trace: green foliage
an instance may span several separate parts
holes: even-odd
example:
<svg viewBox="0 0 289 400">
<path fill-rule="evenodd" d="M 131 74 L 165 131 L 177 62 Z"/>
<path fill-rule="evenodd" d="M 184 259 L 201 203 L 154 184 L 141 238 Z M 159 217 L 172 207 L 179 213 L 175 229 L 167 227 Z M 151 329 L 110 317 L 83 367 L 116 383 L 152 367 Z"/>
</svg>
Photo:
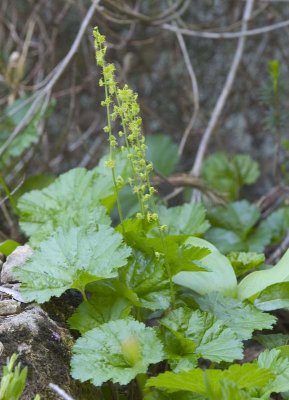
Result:
<svg viewBox="0 0 289 400">
<path fill-rule="evenodd" d="M 201 357 L 216 362 L 226 361 L 231 362 L 237 359 L 243 359 L 242 348 L 242 342 L 237 337 L 231 329 L 226 326 L 223 322 L 209 313 L 199 311 L 201 310 L 191 311 L 180 308 L 175 310 L 168 314 L 165 318 L 161 320 L 161 324 L 172 332 L 176 334 L 177 339 L 181 341 L 185 347 L 189 347 L 190 354 L 193 350 L 199 359 Z"/>
<path fill-rule="evenodd" d="M 85 288 L 88 283 L 117 276 L 117 269 L 125 265 L 130 252 L 129 248 L 122 244 L 122 236 L 109 227 L 101 225 L 97 232 L 87 230 L 84 228 L 72 228 L 67 231 L 60 229 L 48 239 L 42 242 L 39 247 L 33 254 L 28 262 L 22 267 L 15 270 L 15 275 L 22 283 L 22 293 L 24 298 L 28 301 L 36 300 L 39 304 L 49 300 L 53 296 L 58 297 L 67 290 L 71 288 L 78 289 L 85 296 Z"/>
<path fill-rule="evenodd" d="M 32 244 L 37 244 L 49 236 L 60 226 L 65 228 L 85 226 L 94 226 L 97 224 L 107 224 L 110 220 L 106 213 L 106 209 L 100 204 L 106 204 L 104 200 L 113 195 L 113 184 L 109 182 L 106 175 L 92 171 L 88 171 L 82 168 L 77 168 L 69 171 L 58 178 L 50 185 L 42 190 L 34 190 L 21 196 L 17 204 L 20 217 L 20 226 L 25 233 L 31 237 Z"/>
<path fill-rule="evenodd" d="M 132 306 L 129 300 L 120 296 L 110 288 L 107 285 L 98 289 L 98 291 L 92 294 L 88 300 L 80 304 L 75 313 L 68 320 L 70 327 L 77 330 L 82 334 L 90 330 L 107 322 L 121 319 L 125 319 L 130 315 Z"/>
<path fill-rule="evenodd" d="M 276 266 L 266 270 L 253 272 L 245 277 L 240 283 L 238 288 L 238 292 L 239 298 L 244 299 L 248 299 L 275 284 L 279 284 L 285 282 L 289 282 L 288 266 L 289 258 L 289 251 L 287 251 L 280 261 L 278 262 Z"/>
<path fill-rule="evenodd" d="M 156 377 L 149 379 L 146 385 L 165 389 L 171 392 L 183 391 L 184 390 L 205 396 L 205 399 L 212 398 L 208 396 L 208 390 L 212 394 L 214 399 L 221 399 L 222 388 L 224 380 L 228 382 L 235 384 L 238 391 L 244 389 L 249 391 L 252 390 L 260 389 L 271 381 L 274 375 L 269 369 L 262 368 L 255 364 L 245 364 L 241 365 L 233 365 L 225 370 L 210 369 L 204 370 L 197 368 L 190 371 L 177 373 L 167 372 Z M 240 397 L 240 392 L 236 392 Z"/>
<path fill-rule="evenodd" d="M 145 324 L 132 320 L 116 320 L 104 324 L 84 334 L 82 338 L 78 339 L 73 349 L 74 355 L 72 359 L 72 376 L 83 382 L 89 380 L 95 385 L 99 386 L 104 382 L 111 380 L 115 383 L 119 383 L 123 385 L 127 384 L 139 374 L 146 373 L 150 364 L 158 363 L 163 360 L 164 356 L 162 345 L 153 328 L 145 327 Z"/>
<path fill-rule="evenodd" d="M 43 187 L 32 181 L 18 200 L 17 209 L 22 230 L 29 238 L 34 253 L 23 266 L 14 268 L 15 275 L 21 282 L 21 293 L 27 301 L 46 302 L 70 289 L 78 289 L 84 299 L 67 322 L 81 334 L 73 347 L 72 376 L 82 382 L 90 381 L 99 388 L 100 398 L 135 400 L 233 400 L 268 399 L 272 392 L 289 391 L 287 380 L 289 352 L 286 337 L 262 338 L 261 330 L 272 328 L 276 321 L 275 317 L 266 312 L 280 307 L 289 308 L 288 252 L 274 268 L 264 267 L 265 258 L 262 253 L 268 244 L 277 243 L 289 227 L 288 207 L 284 206 L 260 223 L 260 212 L 256 206 L 246 201 L 237 201 L 209 210 L 207 220 L 204 205 L 191 203 L 169 208 L 156 205 L 155 189 L 151 186 L 149 176 L 153 166 L 145 158 L 155 161 L 155 169 L 163 175 L 172 174 L 177 162 L 176 146 L 163 136 L 152 136 L 147 150 L 141 131 L 141 117 L 136 94 L 126 86 L 120 88 L 115 78 L 115 66 L 106 62 L 105 38 L 95 29 L 96 61 L 101 70 L 100 86 L 104 87 L 105 95 L 102 103 L 107 113 L 107 125 L 104 129 L 109 141 L 109 152 L 91 172 L 81 167 L 71 170 L 52 181 L 45 181 Z M 236 200 L 243 185 L 253 183 L 259 175 L 258 165 L 249 156 L 239 155 L 230 158 L 222 154 L 218 154 L 205 161 L 203 176 L 208 186 L 227 195 L 229 199 Z M 253 332 L 258 330 L 257 340 L 270 348 L 251 363 L 239 364 L 233 361 L 243 359 L 243 350 L 247 340 L 254 338 Z M 120 125 L 120 131 L 116 134 L 113 127 Z M 254 271 L 261 266 L 268 269 Z M 209 241 L 197 237 L 204 235 Z"/>
<path fill-rule="evenodd" d="M 244 200 L 237 202 L 229 203 L 227 206 L 217 207 L 210 211 L 208 215 L 212 228 L 206 233 L 206 239 L 214 244 L 222 252 L 226 253 L 239 251 L 242 252 L 263 252 L 265 246 L 269 244 L 271 240 L 272 233 L 265 224 L 255 225 L 258 223 L 260 216 L 260 212 L 255 205 Z"/>
<path fill-rule="evenodd" d="M 38 141 L 38 135 L 37 128 L 39 123 L 43 118 L 49 116 L 47 112 L 45 116 L 39 110 L 25 129 L 11 142 L 1 157 L 0 164 L 0 168 L 3 169 L 9 164 L 12 159 L 21 156 L 22 153 Z M 30 107 L 30 104 L 27 98 L 20 98 L 13 103 L 14 104 L 8 106 L 4 111 L 4 118 L 1 119 L 0 130 L 0 147 L 5 143 L 9 136 L 15 128 L 23 119 Z"/>
<path fill-rule="evenodd" d="M 231 264 L 234 269 L 236 276 L 238 277 L 251 270 L 256 268 L 261 265 L 265 262 L 265 256 L 262 254 L 251 252 L 232 252 L 227 255 L 227 257 Z"/>
<path fill-rule="evenodd" d="M 25 388 L 27 375 L 27 367 L 21 368 L 20 362 L 18 365 L 15 365 L 17 360 L 17 355 L 13 354 L 9 360 L 7 361 L 7 365 L 3 367 L 2 376 L 0 383 L 0 400 L 19 400 L 21 397 Z M 34 400 L 40 400 L 40 396 L 36 394 Z"/>
<path fill-rule="evenodd" d="M 172 207 L 168 208 L 164 206 L 158 206 L 158 214 L 162 225 L 167 225 L 168 227 L 167 233 L 171 235 L 178 235 L 182 234 L 194 236 L 199 236 L 205 233 L 208 229 L 210 225 L 206 219 L 206 211 L 203 205 L 199 203 L 187 203 L 180 206 Z"/>
<path fill-rule="evenodd" d="M 148 160 L 152 162 L 156 171 L 164 176 L 168 176 L 173 173 L 176 167 L 178 160 L 178 148 L 177 144 L 173 143 L 171 139 L 168 135 L 160 134 L 146 136 L 147 151 L 146 152 Z"/>
<path fill-rule="evenodd" d="M 278 349 L 266 350 L 258 356 L 258 366 L 261 368 L 265 368 L 269 370 L 274 373 L 275 377 L 262 388 L 263 395 L 264 397 L 269 396 L 273 392 L 278 392 L 276 393 L 284 392 L 289 390 L 289 383 L 288 379 L 289 369 L 289 360 L 287 356 L 283 356 L 283 346 Z M 284 346 L 285 349 L 288 346 Z"/>
<path fill-rule="evenodd" d="M 271 350 L 277 347 L 283 346 L 288 344 L 289 338 L 289 334 L 263 334 L 257 334 L 259 335 L 254 335 L 254 340 L 255 340 L 261 344 L 267 349 Z"/>
<path fill-rule="evenodd" d="M 237 280 L 233 269 L 228 259 L 224 256 L 211 244 L 203 239 L 195 238 L 189 238 L 186 243 L 196 246 L 198 246 L 209 249 L 211 253 L 207 255 L 197 264 L 204 270 L 188 272 L 181 272 L 174 276 L 173 281 L 177 284 L 188 288 L 201 295 L 204 295 L 212 292 L 219 291 L 230 296 L 235 296 L 237 288 Z"/>
<path fill-rule="evenodd" d="M 202 310 L 212 313 L 217 318 L 233 331 L 238 338 L 244 340 L 250 339 L 254 330 L 272 329 L 272 325 L 276 322 L 276 318 L 268 314 L 262 312 L 252 305 L 230 297 L 226 297 L 221 293 L 217 293 L 215 292 L 203 297 L 197 297 L 197 301 Z"/>
<path fill-rule="evenodd" d="M 6 256 L 9 256 L 20 244 L 17 242 L 13 240 L 7 240 L 1 243 L 0 244 L 0 253 L 1 253 Z"/>
<path fill-rule="evenodd" d="M 203 164 L 202 175 L 205 180 L 210 187 L 227 195 L 228 199 L 232 201 L 238 199 L 242 186 L 255 183 L 260 174 L 258 164 L 249 157 L 251 156 L 239 154 L 229 158 L 225 153 L 216 153 L 208 157 Z"/>
<path fill-rule="evenodd" d="M 280 283 L 272 284 L 258 294 L 258 298 L 254 301 L 255 305 L 260 309 L 264 311 L 270 311 L 283 308 L 288 309 L 289 307 L 289 282 L 284 282 Z"/>
</svg>

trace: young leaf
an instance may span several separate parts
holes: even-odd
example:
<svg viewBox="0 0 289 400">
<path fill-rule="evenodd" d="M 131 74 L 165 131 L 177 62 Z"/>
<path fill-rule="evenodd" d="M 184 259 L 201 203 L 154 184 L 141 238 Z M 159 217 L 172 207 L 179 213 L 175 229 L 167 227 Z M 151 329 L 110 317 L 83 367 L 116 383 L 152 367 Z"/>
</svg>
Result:
<svg viewBox="0 0 289 400">
<path fill-rule="evenodd" d="M 255 306 L 264 311 L 270 311 L 284 308 L 287 309 L 289 308 L 289 282 L 284 282 L 282 283 L 278 283 L 270 286 L 263 290 L 258 296 L 254 302 Z"/>
<path fill-rule="evenodd" d="M 128 300 L 119 296 L 111 290 L 104 296 L 99 293 L 93 293 L 91 297 L 80 305 L 75 312 L 69 319 L 68 322 L 71 328 L 78 330 L 82 334 L 112 320 L 124 319 L 128 317 L 131 311 L 132 306 Z"/>
<path fill-rule="evenodd" d="M 262 254 L 251 252 L 232 252 L 228 254 L 227 255 L 227 259 L 228 258 L 231 264 L 234 269 L 236 276 L 238 277 L 251 270 L 257 267 L 265 262 L 265 258 L 264 254 Z"/>
<path fill-rule="evenodd" d="M 276 322 L 276 318 L 271 315 L 260 312 L 257 308 L 250 304 L 246 304 L 239 300 L 230 297 L 226 297 L 221 293 L 214 292 L 216 293 L 211 293 L 206 296 L 197 296 L 195 297 L 200 306 L 203 311 L 209 312 L 221 321 L 234 332 L 239 339 L 246 340 L 252 337 L 253 330 L 272 329 L 272 325 Z"/>
<path fill-rule="evenodd" d="M 199 203 L 195 203 L 191 203 L 187 203 L 181 206 L 172 207 L 168 208 L 164 206 L 159 206 L 158 211 L 161 225 L 168 225 L 168 235 L 180 235 L 184 234 L 186 235 L 197 236 L 202 234 L 207 231 L 210 225 L 206 219 L 206 213 L 205 209 L 203 205 Z"/>
<path fill-rule="evenodd" d="M 216 395 L 212 397 L 210 397 L 210 400 L 219 400 L 220 398 L 223 400 L 252 400 L 252 398 L 249 393 L 245 391 L 240 389 L 235 382 L 232 381 L 227 379 L 223 379 L 221 382 L 221 397 L 216 397 Z"/>
<path fill-rule="evenodd" d="M 126 242 L 132 247 L 139 250 L 149 257 L 156 257 L 156 253 L 160 256 L 164 257 L 166 264 L 170 264 L 171 273 L 176 274 L 180 271 L 199 271 L 203 269 L 198 265 L 199 261 L 209 254 L 210 252 L 209 248 L 205 246 L 195 245 L 189 241 L 186 241 L 188 235 L 182 235 L 159 237 L 146 237 L 143 233 L 142 235 L 135 231 L 127 232 L 126 230 L 125 237 Z"/>
<path fill-rule="evenodd" d="M 137 296 L 140 306 L 153 310 L 164 310 L 168 308 L 170 304 L 170 296 L 169 283 L 163 260 L 155 257 L 146 257 L 140 252 L 135 252 L 134 256 L 129 264 L 119 272 L 119 280 L 131 291 Z"/>
<path fill-rule="evenodd" d="M 47 301 L 53 296 L 59 297 L 63 293 L 70 288 L 79 289 L 83 294 L 86 284 L 99 280 L 116 277 L 118 269 L 127 263 L 127 259 L 130 254 L 130 249 L 122 244 L 122 237 L 111 228 L 106 226 L 100 226 L 99 231 L 95 232 L 87 231 L 83 228 L 72 228 L 68 231 L 64 231 L 60 228 L 55 234 L 45 241 L 40 244 L 39 249 L 35 250 L 30 260 L 23 267 L 15 269 L 15 274 L 22 284 L 21 292 L 27 301 L 31 301 L 36 300 L 39 304 Z"/>
<path fill-rule="evenodd" d="M 170 330 L 180 338 L 180 333 L 185 338 L 193 342 L 195 347 L 194 352 L 199 356 L 216 362 L 225 361 L 231 362 L 236 359 L 242 359 L 242 344 L 233 331 L 229 328 L 220 320 L 219 320 L 211 314 L 197 310 L 193 312 L 189 310 L 180 308 L 169 313 L 166 317 L 161 320 L 161 324 Z M 190 345 L 189 353 L 192 353 L 193 347 Z"/>
<path fill-rule="evenodd" d="M 83 382 L 90 380 L 94 385 L 99 386 L 110 379 L 114 383 L 127 384 L 139 374 L 146 373 L 150 364 L 158 363 L 164 359 L 163 347 L 153 328 L 145 327 L 145 324 L 132 320 L 118 320 L 105 323 L 99 327 L 85 333 L 83 337 L 79 338 L 73 348 L 73 356 L 71 364 L 73 378 L 78 379 Z"/>
<path fill-rule="evenodd" d="M 13 240 L 7 240 L 1 243 L 0 244 L 0 253 L 1 253 L 6 256 L 8 256 L 21 244 Z"/>
<path fill-rule="evenodd" d="M 239 389 L 253 389 L 260 388 L 270 382 L 270 380 L 275 376 L 268 369 L 262 368 L 254 364 L 248 364 L 238 365 L 234 364 L 226 370 L 218 370 L 210 369 L 204 370 L 197 368 L 190 371 L 177 373 L 170 372 L 166 372 L 148 380 L 147 385 L 149 387 L 163 388 L 170 392 L 187 391 L 197 393 L 205 396 L 207 394 L 208 382 L 213 389 L 216 396 L 219 394 L 219 399 L 221 399 L 222 380 L 227 379 L 235 383 Z"/>
<path fill-rule="evenodd" d="M 239 283 L 238 288 L 238 297 L 243 300 L 243 299 L 247 299 L 259 293 L 268 287 L 275 284 L 285 282 L 289 282 L 289 267 L 288 269 L 289 261 L 289 250 L 288 250 L 281 259 L 276 266 L 266 270 L 258 271 L 252 273 L 248 275 Z"/>
<path fill-rule="evenodd" d="M 15 365 L 17 360 L 17 356 L 15 352 L 7 362 L 7 365 L 3 367 L 3 372 L 2 377 L 0 383 L 0 400 L 19 400 L 22 395 L 25 388 L 26 381 L 27 375 L 27 367 L 21 369 L 21 364 Z"/>
<path fill-rule="evenodd" d="M 20 198 L 17 204 L 20 216 L 20 226 L 27 235 L 32 237 L 34 245 L 47 237 L 56 230 L 59 226 L 67 228 L 74 226 L 84 226 L 100 224 L 109 224 L 111 219 L 106 215 L 106 211 L 101 205 L 101 201 L 113 193 L 113 187 L 105 177 L 93 171 L 88 171 L 83 168 L 76 168 L 62 175 L 58 178 L 50 185 L 42 190 L 35 190 L 25 194 Z"/>
<path fill-rule="evenodd" d="M 285 356 L 284 358 L 282 355 L 282 346 L 279 351 L 279 349 L 266 350 L 259 355 L 258 360 L 258 366 L 261 368 L 265 368 L 270 371 L 276 376 L 272 380 L 265 385 L 262 389 L 263 396 L 269 396 L 273 392 L 279 393 L 284 392 L 289 390 L 289 382 L 288 378 L 289 374 L 289 359 Z"/>
<path fill-rule="evenodd" d="M 185 242 L 193 246 L 197 246 L 208 249 L 211 252 L 198 262 L 199 266 L 204 269 L 203 271 L 185 272 L 181 272 L 174 276 L 173 281 L 177 284 L 189 288 L 195 292 L 202 295 L 212 292 L 222 292 L 226 294 L 234 296 L 237 289 L 237 280 L 233 269 L 228 259 L 224 256 L 211 244 L 203 239 L 195 238 L 190 238 Z"/>
</svg>

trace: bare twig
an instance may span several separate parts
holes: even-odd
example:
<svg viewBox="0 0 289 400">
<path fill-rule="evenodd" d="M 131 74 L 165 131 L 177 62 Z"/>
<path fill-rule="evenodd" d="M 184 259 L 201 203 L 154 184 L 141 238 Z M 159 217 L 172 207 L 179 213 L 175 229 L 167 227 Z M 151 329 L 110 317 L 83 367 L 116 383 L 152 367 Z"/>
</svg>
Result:
<svg viewBox="0 0 289 400">
<path fill-rule="evenodd" d="M 52 383 L 50 383 L 49 386 L 53 391 L 59 395 L 62 399 L 67 400 L 74 400 L 73 398 L 57 385 Z"/>
<path fill-rule="evenodd" d="M 182 154 L 189 135 L 191 132 L 196 121 L 199 109 L 199 96 L 198 85 L 195 73 L 190 59 L 185 41 L 182 35 L 177 29 L 176 34 L 183 56 L 185 64 L 191 80 L 193 97 L 194 108 L 192 116 L 186 129 L 182 137 L 178 150 L 178 154 L 180 155 Z"/>
<path fill-rule="evenodd" d="M 53 73 L 49 74 L 50 78 L 43 88 L 38 91 L 32 96 L 30 100 L 33 101 L 29 109 L 20 123 L 11 134 L 9 137 L 1 147 L 0 150 L 0 158 L 8 147 L 17 136 L 31 121 L 35 115 L 39 110 L 40 106 L 42 109 L 43 103 L 48 104 L 47 98 L 49 100 L 52 89 L 61 76 L 69 64 L 71 60 L 76 53 L 79 47 L 81 41 L 90 22 L 97 6 L 101 0 L 94 0 L 91 5 L 86 15 L 81 24 L 80 28 L 72 45 L 69 51 L 60 63 L 54 68 Z"/>
<path fill-rule="evenodd" d="M 281 257 L 288 248 L 289 246 L 289 231 L 287 231 L 287 233 L 285 237 L 281 243 L 278 247 L 271 255 L 267 260 L 268 264 L 275 264 Z"/>
<path fill-rule="evenodd" d="M 207 127 L 202 138 L 198 149 L 193 167 L 191 171 L 193 175 L 199 176 L 202 164 L 209 141 L 218 121 L 230 92 L 235 79 L 237 70 L 238 68 L 243 54 L 245 42 L 245 37 L 244 35 L 239 38 L 235 54 L 228 74 L 225 82 L 224 86 L 213 111 Z M 249 19 L 253 8 L 254 0 L 247 0 L 244 10 L 242 21 L 242 32 L 245 32 L 247 29 Z"/>
<path fill-rule="evenodd" d="M 236 32 L 224 32 L 220 33 L 218 32 L 214 32 L 198 31 L 189 29 L 181 28 L 177 28 L 173 25 L 169 24 L 163 24 L 162 28 L 176 33 L 178 29 L 181 34 L 189 36 L 210 39 L 235 39 L 239 38 L 259 35 L 281 29 L 289 26 L 289 20 L 284 21 L 278 22 L 274 24 L 250 30 L 244 31 L 243 30 Z"/>
</svg>

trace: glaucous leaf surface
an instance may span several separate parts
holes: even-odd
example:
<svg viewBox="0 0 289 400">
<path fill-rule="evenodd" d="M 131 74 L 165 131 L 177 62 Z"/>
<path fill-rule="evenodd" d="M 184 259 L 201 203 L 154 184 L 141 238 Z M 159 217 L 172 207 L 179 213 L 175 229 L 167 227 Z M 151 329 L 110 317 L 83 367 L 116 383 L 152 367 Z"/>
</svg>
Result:
<svg viewBox="0 0 289 400">
<path fill-rule="evenodd" d="M 260 354 L 257 361 L 260 368 L 265 368 L 269 370 L 274 373 L 275 377 L 262 388 L 262 393 L 264 397 L 269 396 L 273 392 L 279 393 L 284 392 L 289 390 L 289 378 L 288 380 L 289 372 L 289 361 L 288 357 L 282 355 L 282 346 L 278 349 L 266 350 Z"/>
<path fill-rule="evenodd" d="M 73 348 L 73 357 L 71 363 L 73 378 L 78 379 L 83 382 L 87 381 L 91 381 L 94 385 L 99 386 L 103 383 L 110 380 L 114 383 L 127 384 L 139 374 L 146 373 L 150 364 L 158 363 L 164 359 L 163 347 L 153 328 L 147 327 L 144 324 L 134 320 L 118 320 L 111 321 L 85 333 L 82 337 L 77 340 Z"/>
<path fill-rule="evenodd" d="M 75 226 L 86 226 L 100 224 L 110 224 L 110 219 L 106 214 L 105 208 L 101 205 L 101 201 L 113 194 L 113 186 L 107 178 L 93 171 L 88 171 L 83 168 L 77 168 L 61 175 L 50 185 L 42 190 L 37 190 L 24 194 L 19 200 L 17 204 L 19 211 L 21 228 L 28 236 L 32 236 L 32 243 L 37 244 L 47 237 L 52 233 L 60 226 L 66 229 Z"/>
<path fill-rule="evenodd" d="M 242 359 L 243 355 L 243 346 L 241 340 L 238 339 L 236 334 L 221 321 L 216 318 L 213 314 L 202 312 L 199 310 L 193 311 L 181 308 L 179 308 L 169 313 L 166 317 L 161 320 L 161 324 L 172 332 L 177 334 L 177 339 L 181 333 L 186 340 L 187 338 L 195 347 L 194 353 L 198 355 L 198 358 L 202 357 L 216 362 L 225 361 L 230 362 L 237 359 Z M 190 353 L 194 350 L 191 346 Z"/>
<path fill-rule="evenodd" d="M 233 298 L 224 296 L 221 292 L 216 293 L 211 293 L 205 296 L 199 296 L 195 297 L 201 309 L 214 315 L 219 320 L 223 321 L 223 323 L 233 331 L 239 339 L 246 340 L 252 337 L 253 330 L 272 329 L 272 325 L 276 322 L 276 318 L 274 316 L 262 312 L 252 305 Z"/>
<path fill-rule="evenodd" d="M 39 248 L 35 250 L 32 256 L 25 265 L 15 269 L 15 274 L 21 283 L 21 291 L 24 298 L 28 301 L 36 301 L 40 303 L 47 301 L 53 296 L 59 297 L 63 293 L 70 288 L 79 289 L 83 294 L 87 284 L 99 280 L 116 277 L 118 269 L 126 264 L 131 251 L 129 248 L 122 243 L 122 236 L 111 228 L 106 226 L 101 226 L 97 232 L 89 231 L 83 228 L 71 228 L 68 232 L 60 229 L 53 235 L 45 241 L 41 242 Z"/>
</svg>

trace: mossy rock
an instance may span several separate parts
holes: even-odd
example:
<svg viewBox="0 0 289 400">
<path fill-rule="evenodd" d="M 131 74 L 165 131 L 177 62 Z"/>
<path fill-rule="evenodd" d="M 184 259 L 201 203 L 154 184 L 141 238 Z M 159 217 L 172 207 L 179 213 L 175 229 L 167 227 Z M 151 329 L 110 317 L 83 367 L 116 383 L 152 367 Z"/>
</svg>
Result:
<svg viewBox="0 0 289 400">
<path fill-rule="evenodd" d="M 28 367 L 28 376 L 26 388 L 21 400 L 32 400 L 37 393 L 41 394 L 41 399 L 53 400 L 60 399 L 48 386 L 50 382 L 58 385 L 74 398 L 77 400 L 83 400 L 100 399 L 98 389 L 88 383 L 83 384 L 72 379 L 70 375 L 70 366 L 71 350 L 74 340 L 69 331 L 64 327 L 59 325 L 49 317 L 47 313 L 38 306 L 30 305 L 25 308 L 22 312 L 18 314 L 0 318 L 0 340 L 3 345 L 3 351 L 0 356 L 0 371 L 6 361 L 13 353 L 18 353 L 21 364 Z"/>
</svg>

